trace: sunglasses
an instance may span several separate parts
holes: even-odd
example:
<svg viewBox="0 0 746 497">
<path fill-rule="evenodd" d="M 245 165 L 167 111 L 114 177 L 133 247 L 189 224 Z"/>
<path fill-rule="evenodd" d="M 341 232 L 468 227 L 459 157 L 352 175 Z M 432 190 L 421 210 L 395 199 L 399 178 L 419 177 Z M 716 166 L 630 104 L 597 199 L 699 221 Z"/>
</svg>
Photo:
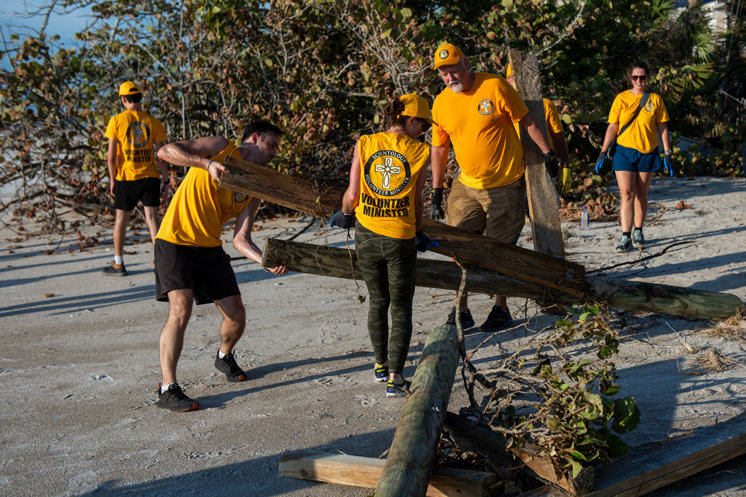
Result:
<svg viewBox="0 0 746 497">
<path fill-rule="evenodd" d="M 631 79 L 636 80 L 645 80 L 647 79 L 647 75 L 633 75 L 632 74 Z"/>
</svg>

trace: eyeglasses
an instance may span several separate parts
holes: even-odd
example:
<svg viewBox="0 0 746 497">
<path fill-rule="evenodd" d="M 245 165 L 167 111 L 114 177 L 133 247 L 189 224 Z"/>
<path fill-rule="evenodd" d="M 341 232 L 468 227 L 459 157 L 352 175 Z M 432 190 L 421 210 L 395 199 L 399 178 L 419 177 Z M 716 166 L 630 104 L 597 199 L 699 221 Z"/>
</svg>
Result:
<svg viewBox="0 0 746 497">
<path fill-rule="evenodd" d="M 647 75 L 633 75 L 632 74 L 631 79 L 636 80 L 645 80 L 647 79 Z"/>
</svg>

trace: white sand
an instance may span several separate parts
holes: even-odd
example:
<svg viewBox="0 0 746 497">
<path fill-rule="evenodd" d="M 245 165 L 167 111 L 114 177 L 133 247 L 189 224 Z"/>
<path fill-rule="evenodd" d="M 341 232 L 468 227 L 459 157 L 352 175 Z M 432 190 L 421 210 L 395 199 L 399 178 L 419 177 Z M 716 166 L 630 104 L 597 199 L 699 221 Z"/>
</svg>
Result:
<svg viewBox="0 0 746 497">
<path fill-rule="evenodd" d="M 276 277 L 243 259 L 233 262 L 248 311 L 247 333 L 236 348 L 237 361 L 249 371 L 250 381 L 231 385 L 212 366 L 218 339 L 219 313 L 213 305 L 194 307 L 178 372 L 180 384 L 202 405 L 198 411 L 178 415 L 153 406 L 159 378 L 158 335 L 167 315 L 167 304 L 155 302 L 150 243 L 127 245 L 128 278 L 106 278 L 99 271 L 112 259 L 110 231 L 102 231 L 103 244 L 86 252 L 68 251 L 76 241 L 43 236 L 16 243 L 7 227 L 0 234 L 0 388 L 3 394 L 0 451 L 0 496 L 114 495 L 161 496 L 201 495 L 342 497 L 370 495 L 370 490 L 284 478 L 277 473 L 279 456 L 313 450 L 376 457 L 389 446 L 404 400 L 385 398 L 384 387 L 372 381 L 372 354 L 366 331 L 367 304 L 359 305 L 353 281 L 298 274 Z M 643 415 L 640 427 L 624 439 L 633 444 L 655 441 L 696 427 L 716 424 L 743 412 L 746 401 L 746 343 L 702 334 L 712 323 L 661 315 L 624 313 L 623 344 L 618 360 L 623 394 L 636 396 Z M 746 184 L 743 179 L 655 179 L 649 200 L 668 209 L 646 232 L 650 255 L 683 238 L 696 243 L 675 247 L 661 257 L 607 271 L 605 275 L 734 294 L 746 300 Z M 613 250 L 620 232 L 616 225 L 591 221 L 591 230 L 580 232 L 575 224 L 566 224 L 568 257 L 590 270 L 638 258 L 639 254 L 617 255 Z M 746 458 L 742 458 L 657 492 L 656 496 L 746 496 Z M 443 322 L 454 298 L 451 292 L 418 288 L 415 299 L 414 333 L 406 375 L 412 376 L 428 331 Z M 525 341 L 528 332 L 556 318 L 541 315 L 524 329 L 497 335 L 475 360 L 482 368 Z M 287 238 L 305 226 L 308 218 L 264 222 L 254 236 Z M 697 355 L 712 349 L 735 361 L 734 368 L 720 372 L 698 371 L 693 365 Z M 344 232 L 315 229 L 300 236 L 298 241 L 344 245 Z M 473 296 L 469 303 L 478 325 L 487 316 L 491 300 L 485 296 Z M 521 299 L 509 299 L 515 318 L 523 320 L 536 306 Z M 449 410 L 456 411 L 465 404 L 459 374 Z M 482 341 L 484 334 L 469 334 L 467 349 Z M 682 199 L 693 208 L 679 211 L 674 208 Z M 520 243 L 528 247 L 528 226 Z"/>
</svg>

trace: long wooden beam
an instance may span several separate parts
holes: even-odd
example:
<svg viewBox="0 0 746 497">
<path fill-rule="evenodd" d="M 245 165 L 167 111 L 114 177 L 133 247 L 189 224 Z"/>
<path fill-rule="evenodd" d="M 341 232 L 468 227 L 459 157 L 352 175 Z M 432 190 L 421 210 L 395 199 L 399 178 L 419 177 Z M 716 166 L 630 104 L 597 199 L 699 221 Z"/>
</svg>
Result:
<svg viewBox="0 0 746 497">
<path fill-rule="evenodd" d="M 554 290 L 476 266 L 467 266 L 467 288 L 470 292 L 532 299 L 570 305 L 595 302 L 604 303 L 611 307 L 635 311 L 654 312 L 700 319 L 725 319 L 746 308 L 740 298 L 731 294 L 702 291 L 665 285 L 597 277 L 589 280 L 587 295 L 583 297 Z M 356 251 L 346 249 L 267 238 L 263 253 L 263 267 L 274 267 L 283 263 L 292 271 L 332 277 L 363 280 L 357 265 Z M 419 257 L 416 266 L 416 282 L 418 286 L 457 290 L 461 279 L 461 268 L 452 261 L 427 259 Z"/>
<path fill-rule="evenodd" d="M 535 251 L 564 258 L 564 249 L 559 212 L 560 203 L 557 191 L 546 169 L 542 152 L 521 126 L 520 135 L 524 150 L 525 176 L 528 203 Z M 539 72 L 539 63 L 536 54 L 525 54 L 516 50 L 512 50 L 508 53 L 513 72 L 516 89 L 527 106 L 530 114 L 551 144 L 551 140 L 547 131 Z"/>
<path fill-rule="evenodd" d="M 386 460 L 341 454 L 313 454 L 302 456 L 281 456 L 278 470 L 283 476 L 301 479 L 368 488 L 374 488 L 378 485 Z M 464 496 L 485 497 L 489 494 L 489 486 L 495 483 L 495 475 L 491 473 L 445 467 L 434 466 L 426 493 L 427 497 L 460 497 Z"/>
<path fill-rule="evenodd" d="M 460 263 L 477 265 L 522 280 L 538 284 L 556 290 L 582 296 L 585 291 L 585 270 L 582 265 L 501 242 L 427 219 L 423 223 L 423 232 L 440 243 L 440 248 L 432 248 L 434 252 L 456 258 Z M 280 205 L 329 220 L 335 211 L 340 208 L 342 192 L 331 189 L 316 188 L 303 179 L 289 176 L 256 164 L 229 157 L 224 164 L 230 171 L 222 175 L 219 186 L 255 196 Z"/>
<path fill-rule="evenodd" d="M 459 359 L 457 331 L 455 325 L 441 325 L 429 333 L 411 385 L 411 394 L 408 398 L 397 426 L 393 441 L 376 492 L 377 497 L 425 496 L 435 461 L 435 454 L 440 438 L 443 423 Z"/>
</svg>

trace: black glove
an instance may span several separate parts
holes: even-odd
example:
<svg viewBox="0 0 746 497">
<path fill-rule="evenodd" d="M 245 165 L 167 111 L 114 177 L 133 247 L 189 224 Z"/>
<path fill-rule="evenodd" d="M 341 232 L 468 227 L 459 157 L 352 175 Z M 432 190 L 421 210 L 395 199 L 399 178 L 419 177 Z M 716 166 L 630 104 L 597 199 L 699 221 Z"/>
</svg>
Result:
<svg viewBox="0 0 746 497">
<path fill-rule="evenodd" d="M 443 218 L 444 214 L 442 208 L 443 188 L 433 188 L 431 191 L 431 195 L 430 218 L 436 220 Z"/>
<path fill-rule="evenodd" d="M 340 210 L 333 215 L 329 224 L 329 227 L 339 227 L 344 229 L 348 229 L 354 227 L 355 221 L 354 214 L 347 214 Z"/>
<path fill-rule="evenodd" d="M 440 246 L 438 242 L 433 240 L 426 235 L 425 235 L 423 231 L 417 231 L 415 239 L 416 239 L 416 249 L 420 252 L 425 252 L 431 247 L 435 248 Z"/>
<path fill-rule="evenodd" d="M 556 178 L 558 174 L 559 170 L 559 161 L 554 151 L 550 149 L 550 151 L 543 154 L 544 158 L 544 163 L 547 170 L 551 178 Z"/>
</svg>

